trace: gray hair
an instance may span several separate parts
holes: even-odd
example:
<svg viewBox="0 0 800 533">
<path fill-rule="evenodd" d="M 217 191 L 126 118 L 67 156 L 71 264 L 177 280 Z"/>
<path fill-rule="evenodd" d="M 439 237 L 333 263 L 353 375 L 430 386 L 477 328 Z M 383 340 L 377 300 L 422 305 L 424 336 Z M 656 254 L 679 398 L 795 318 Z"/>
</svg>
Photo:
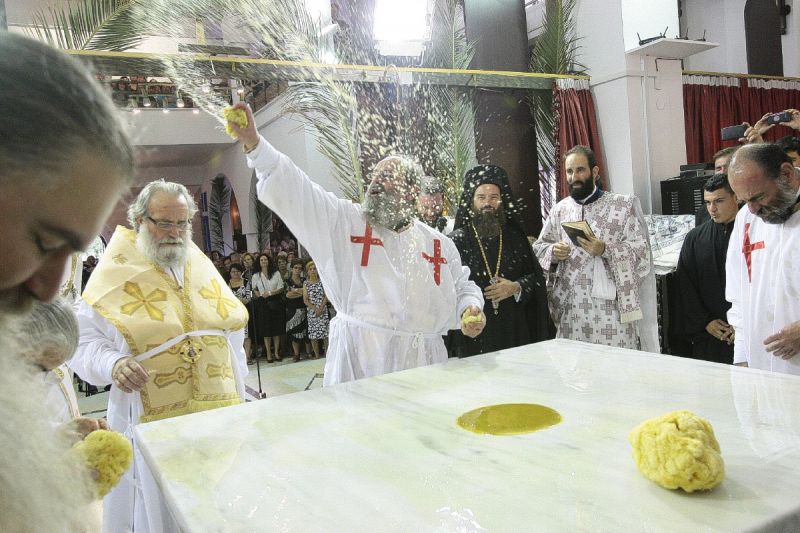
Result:
<svg viewBox="0 0 800 533">
<path fill-rule="evenodd" d="M 435 194 L 444 193 L 443 188 L 439 180 L 432 176 L 425 176 L 421 179 L 420 188 L 420 192 L 423 194 Z"/>
<path fill-rule="evenodd" d="M 188 207 L 188 219 L 191 220 L 197 212 L 196 204 L 192 196 L 184 185 L 178 183 L 166 181 L 162 179 L 148 183 L 141 191 L 137 197 L 127 210 L 127 215 L 128 221 L 132 228 L 138 232 L 140 226 L 139 219 L 148 215 L 149 206 L 153 196 L 159 192 L 168 194 L 172 196 L 183 196 L 187 203 Z"/>
<path fill-rule="evenodd" d="M 407 185 L 413 188 L 418 188 L 424 175 L 424 171 L 421 165 L 411 156 L 400 154 L 387 156 L 378 163 L 389 160 L 396 160 L 399 164 L 398 169 L 405 179 Z"/>
<path fill-rule="evenodd" d="M 64 298 L 58 298 L 52 302 L 46 303 L 38 300 L 34 302 L 31 312 L 19 318 L 15 323 L 15 333 L 21 347 L 25 347 L 26 355 L 30 360 L 35 361 L 47 350 L 56 353 L 62 358 L 62 362 L 72 356 L 77 348 L 79 339 L 79 330 L 77 320 L 70 304 Z"/>
<path fill-rule="evenodd" d="M 113 104 L 109 96 L 85 66 L 67 55 L 45 44 L 8 31 L 0 31 L 0 137 L 0 185 L 23 179 L 37 181 L 45 186 L 54 185 L 63 179 L 65 166 L 74 163 L 76 155 L 90 154 L 100 159 L 117 172 L 116 178 L 128 184 L 133 180 L 133 158 L 131 144 L 120 117 L 120 112 Z"/>
</svg>

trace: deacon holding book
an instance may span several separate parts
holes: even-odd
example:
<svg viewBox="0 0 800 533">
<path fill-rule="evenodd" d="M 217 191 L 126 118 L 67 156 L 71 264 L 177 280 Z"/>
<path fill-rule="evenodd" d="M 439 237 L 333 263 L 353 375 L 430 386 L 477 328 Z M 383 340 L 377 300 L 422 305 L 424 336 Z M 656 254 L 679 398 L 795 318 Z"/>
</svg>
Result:
<svg viewBox="0 0 800 533">
<path fill-rule="evenodd" d="M 543 272 L 533 254 L 520 217 L 520 204 L 513 197 L 505 170 L 495 165 L 479 165 L 468 171 L 464 178 L 464 186 L 456 216 L 455 229 L 451 236 L 465 266 L 469 267 L 470 277 L 483 291 L 485 300 L 483 310 L 487 320 L 486 327 L 481 336 L 472 339 L 456 333 L 456 341 L 452 347 L 458 357 L 470 356 L 518 346 L 551 338 L 549 331 L 551 325 L 546 300 L 546 286 Z"/>
<path fill-rule="evenodd" d="M 565 157 L 565 167 L 570 196 L 562 200 L 552 209 L 539 238 L 534 245 L 534 251 L 541 265 L 548 273 L 548 297 L 551 315 L 557 327 L 557 337 L 619 347 L 659 352 L 656 312 L 655 282 L 648 233 L 638 198 L 606 192 L 596 183 L 599 172 L 594 153 L 590 148 L 578 145 L 569 150 Z M 588 224 L 589 233 L 579 228 Z"/>
</svg>

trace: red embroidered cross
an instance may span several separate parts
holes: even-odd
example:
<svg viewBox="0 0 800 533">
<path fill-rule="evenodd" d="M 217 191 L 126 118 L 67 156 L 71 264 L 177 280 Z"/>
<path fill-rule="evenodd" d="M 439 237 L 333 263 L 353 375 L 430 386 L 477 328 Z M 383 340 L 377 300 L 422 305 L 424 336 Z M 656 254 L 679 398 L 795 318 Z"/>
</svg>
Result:
<svg viewBox="0 0 800 533">
<path fill-rule="evenodd" d="M 745 256 L 745 258 L 748 274 L 749 281 L 752 282 L 751 261 L 751 253 L 756 250 L 765 248 L 764 242 L 761 241 L 751 244 L 750 240 L 749 231 L 751 224 L 749 223 L 745 223 L 744 240 L 742 251 Z"/>
<path fill-rule="evenodd" d="M 438 239 L 434 239 L 434 255 L 430 256 L 424 252 L 422 252 L 422 257 L 427 261 L 433 264 L 434 268 L 434 280 L 437 286 L 440 285 L 441 278 L 440 274 L 441 264 L 447 264 L 447 259 L 441 256 L 441 241 Z"/>
<path fill-rule="evenodd" d="M 359 243 L 363 244 L 361 260 L 361 266 L 364 267 L 368 266 L 370 251 L 370 247 L 374 245 L 377 246 L 383 246 L 382 240 L 372 237 L 372 227 L 367 223 L 365 230 L 365 234 L 362 236 L 351 236 L 351 243 Z"/>
</svg>

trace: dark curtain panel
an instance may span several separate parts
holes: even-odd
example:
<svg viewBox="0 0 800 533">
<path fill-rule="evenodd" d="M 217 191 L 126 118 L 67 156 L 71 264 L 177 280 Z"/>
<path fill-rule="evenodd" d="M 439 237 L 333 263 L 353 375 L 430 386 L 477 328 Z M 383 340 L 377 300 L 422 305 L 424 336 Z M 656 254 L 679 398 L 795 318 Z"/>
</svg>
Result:
<svg viewBox="0 0 800 533">
<path fill-rule="evenodd" d="M 557 141 L 557 157 L 559 162 L 555 178 L 557 185 L 557 195 L 559 200 L 567 196 L 568 190 L 563 164 L 563 155 L 570 149 L 576 145 L 585 145 L 592 149 L 595 153 L 600 171 L 602 189 L 606 187 L 606 179 L 594 102 L 591 92 L 588 88 L 588 82 L 574 82 L 575 87 L 554 87 L 554 111 L 556 115 L 557 132 L 555 136 Z"/>
<path fill-rule="evenodd" d="M 793 82 L 770 81 L 755 79 L 746 79 L 738 80 L 738 86 L 722 85 L 723 80 L 730 80 L 730 78 L 698 76 L 684 76 L 683 92 L 684 96 L 685 134 L 688 163 L 710 162 L 714 153 L 723 148 L 736 145 L 738 141 L 721 141 L 721 128 L 736 125 L 746 122 L 752 125 L 767 113 L 774 113 L 789 109 L 800 109 L 800 84 Z M 770 142 L 794 133 L 793 129 L 778 125 L 769 130 L 765 135 L 765 140 Z"/>
</svg>

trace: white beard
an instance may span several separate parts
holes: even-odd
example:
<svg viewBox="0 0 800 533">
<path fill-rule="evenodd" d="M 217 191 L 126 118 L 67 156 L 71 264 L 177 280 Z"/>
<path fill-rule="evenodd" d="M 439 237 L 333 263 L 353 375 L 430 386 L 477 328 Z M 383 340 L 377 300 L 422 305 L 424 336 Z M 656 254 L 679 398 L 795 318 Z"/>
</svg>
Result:
<svg viewBox="0 0 800 533">
<path fill-rule="evenodd" d="M 18 355 L 21 351 L 15 343 L 11 320 L 6 316 L 0 316 L 0 445 L 3 451 L 0 459 L 0 531 L 80 531 L 85 523 L 86 504 L 91 500 L 89 489 L 91 482 L 86 471 L 71 461 L 68 454 L 71 444 L 51 423 L 52 415 L 46 409 L 45 392 L 38 372 Z"/>
<path fill-rule="evenodd" d="M 148 259 L 164 269 L 182 267 L 185 263 L 192 236 L 191 230 L 186 231 L 183 238 L 178 238 L 166 237 L 159 242 L 156 241 L 148 230 L 140 227 L 137 236 L 136 244 L 139 251 Z M 168 246 L 162 246 L 168 243 L 173 243 L 178 245 Z"/>
<path fill-rule="evenodd" d="M 384 196 L 377 197 L 366 195 L 362 203 L 362 207 L 368 224 L 374 227 L 380 227 L 392 230 L 396 230 L 399 226 L 408 221 L 413 217 L 413 211 L 403 206 L 397 206 L 389 205 Z"/>
</svg>

